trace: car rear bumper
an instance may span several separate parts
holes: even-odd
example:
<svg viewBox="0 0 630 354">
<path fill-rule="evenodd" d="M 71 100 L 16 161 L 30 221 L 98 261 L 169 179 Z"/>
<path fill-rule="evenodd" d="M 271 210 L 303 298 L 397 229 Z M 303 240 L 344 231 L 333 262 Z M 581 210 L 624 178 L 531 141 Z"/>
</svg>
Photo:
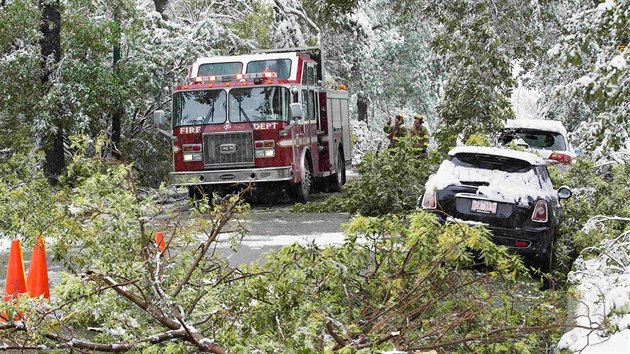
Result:
<svg viewBox="0 0 630 354">
<path fill-rule="evenodd" d="M 553 238 L 553 234 L 554 230 L 549 226 L 520 228 L 514 229 L 488 226 L 487 228 L 491 231 L 493 240 L 496 244 L 506 246 L 509 250 L 526 256 L 528 255 L 537 256 L 546 252 L 549 244 Z M 516 245 L 517 242 L 526 242 L 530 244 L 526 247 Z"/>
<path fill-rule="evenodd" d="M 547 247 L 553 238 L 554 229 L 550 226 L 511 228 L 499 227 L 477 222 L 450 218 L 446 219 L 439 215 L 440 221 L 452 223 L 461 222 L 470 226 L 483 226 L 491 232 L 493 242 L 499 245 L 506 246 L 509 251 L 528 256 L 538 256 L 546 252 Z M 517 246 L 517 242 L 527 242 L 528 246 Z"/>
</svg>

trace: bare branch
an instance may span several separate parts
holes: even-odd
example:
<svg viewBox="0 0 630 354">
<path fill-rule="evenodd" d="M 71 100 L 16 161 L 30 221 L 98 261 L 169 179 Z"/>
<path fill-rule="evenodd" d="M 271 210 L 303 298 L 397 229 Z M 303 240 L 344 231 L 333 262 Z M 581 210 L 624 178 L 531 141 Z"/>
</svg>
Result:
<svg viewBox="0 0 630 354">
<path fill-rule="evenodd" d="M 192 275 L 207 252 L 209 248 L 216 240 L 220 232 L 223 228 L 231 219 L 239 203 L 242 194 L 249 191 L 251 186 L 243 190 L 236 201 L 232 202 L 228 201 L 226 210 L 222 214 L 220 219 L 214 226 L 208 238 L 199 249 L 191 265 L 185 275 L 171 294 L 172 297 L 177 297 L 183 288 L 189 281 Z"/>
</svg>

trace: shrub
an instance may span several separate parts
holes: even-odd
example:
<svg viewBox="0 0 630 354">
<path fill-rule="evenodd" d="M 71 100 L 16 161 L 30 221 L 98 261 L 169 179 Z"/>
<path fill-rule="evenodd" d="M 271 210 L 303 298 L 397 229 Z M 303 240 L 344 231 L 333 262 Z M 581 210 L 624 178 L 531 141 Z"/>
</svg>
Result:
<svg viewBox="0 0 630 354">
<path fill-rule="evenodd" d="M 320 203 L 296 204 L 291 210 L 301 212 L 342 212 L 357 213 L 368 216 L 386 215 L 390 213 L 405 214 L 414 211 L 418 197 L 424 192 L 424 185 L 430 174 L 436 171 L 443 156 L 431 151 L 427 160 L 419 157 L 419 150 L 413 147 L 413 138 L 402 138 L 397 148 L 373 153 L 367 153 L 358 168 L 360 179 L 347 185 L 343 194 L 339 196 L 333 196 Z"/>
<path fill-rule="evenodd" d="M 630 162 L 617 165 L 605 171 L 597 171 L 593 162 L 587 160 L 579 159 L 569 170 L 564 173 L 556 168 L 549 168 L 555 186 L 566 185 L 570 187 L 574 193 L 571 198 L 563 202 L 564 215 L 557 241 L 555 255 L 559 270 L 565 273 L 570 270 L 573 260 L 586 248 L 597 244 L 602 240 L 611 238 L 630 228 L 630 223 L 615 217 L 630 217 L 630 206 L 627 202 L 630 198 Z"/>
</svg>

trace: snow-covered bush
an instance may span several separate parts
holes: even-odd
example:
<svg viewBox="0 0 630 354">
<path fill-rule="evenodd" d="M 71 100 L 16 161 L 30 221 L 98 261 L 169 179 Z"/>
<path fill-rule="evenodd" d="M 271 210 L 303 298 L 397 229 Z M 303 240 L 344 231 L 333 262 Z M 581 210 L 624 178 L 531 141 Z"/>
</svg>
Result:
<svg viewBox="0 0 630 354">
<path fill-rule="evenodd" d="M 626 231 L 612 239 L 604 240 L 597 245 L 584 249 L 580 257 L 576 260 L 573 271 L 569 273 L 568 282 L 573 285 L 573 312 L 569 315 L 579 327 L 571 330 L 563 335 L 558 345 L 558 349 L 567 349 L 572 352 L 605 353 L 623 353 L 628 350 L 630 331 L 630 231 Z M 603 217 L 595 217 L 586 224 L 600 228 L 607 218 Z M 626 223 L 630 223 L 630 218 L 625 218 Z"/>
<path fill-rule="evenodd" d="M 313 212 L 317 211 L 326 212 L 348 212 L 371 216 L 379 216 L 391 213 L 398 214 L 409 213 L 415 209 L 417 200 L 424 191 L 424 185 L 430 174 L 437 170 L 438 166 L 442 159 L 441 155 L 434 151 L 429 151 L 429 158 L 425 159 L 421 158 L 419 149 L 413 148 L 413 138 L 400 138 L 398 148 L 366 153 L 358 167 L 360 178 L 356 181 L 348 183 L 343 194 L 339 196 L 333 196 L 320 203 L 295 204 L 293 211 Z"/>
<path fill-rule="evenodd" d="M 585 249 L 596 244 L 602 240 L 612 238 L 630 228 L 630 223 L 615 217 L 630 218 L 630 207 L 627 203 L 630 198 L 630 162 L 608 167 L 605 173 L 596 168 L 597 164 L 584 159 L 579 159 L 567 173 L 562 173 L 554 168 L 550 168 L 554 186 L 567 185 L 572 189 L 574 195 L 563 203 L 563 218 L 555 248 L 555 258 L 560 270 L 566 273 L 570 270 L 572 261 Z M 590 227 L 589 220 L 595 216 L 604 218 L 605 222 L 600 223 L 595 227 Z"/>
<path fill-rule="evenodd" d="M 382 130 L 376 130 L 370 128 L 365 121 L 351 120 L 352 142 L 352 165 L 358 165 L 363 161 L 364 157 L 367 153 L 375 153 L 387 147 L 389 142 Z"/>
</svg>

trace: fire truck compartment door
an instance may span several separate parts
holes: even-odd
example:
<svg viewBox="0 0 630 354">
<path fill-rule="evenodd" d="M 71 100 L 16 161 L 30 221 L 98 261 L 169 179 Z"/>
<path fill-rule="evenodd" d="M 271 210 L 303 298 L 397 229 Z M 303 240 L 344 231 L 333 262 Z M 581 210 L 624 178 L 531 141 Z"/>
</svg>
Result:
<svg viewBox="0 0 630 354">
<path fill-rule="evenodd" d="M 343 144 L 344 158 L 347 160 L 351 158 L 350 130 L 349 121 L 348 92 L 331 91 L 327 91 L 327 107 L 328 129 L 331 135 L 331 139 L 329 141 L 329 147 L 332 154 L 330 154 L 331 164 L 336 164 L 336 157 L 340 138 Z M 334 140 L 336 136 L 337 141 Z"/>
</svg>

